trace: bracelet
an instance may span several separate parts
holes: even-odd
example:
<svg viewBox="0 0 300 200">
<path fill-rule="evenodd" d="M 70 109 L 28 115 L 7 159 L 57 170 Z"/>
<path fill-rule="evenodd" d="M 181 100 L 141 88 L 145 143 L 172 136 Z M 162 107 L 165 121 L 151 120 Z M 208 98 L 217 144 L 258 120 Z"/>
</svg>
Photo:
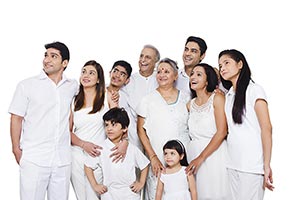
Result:
<svg viewBox="0 0 300 200">
<path fill-rule="evenodd" d="M 150 156 L 149 160 L 150 158 L 150 162 L 154 157 L 158 157 L 157 156 L 156 154 L 152 154 L 154 155 Z"/>
</svg>

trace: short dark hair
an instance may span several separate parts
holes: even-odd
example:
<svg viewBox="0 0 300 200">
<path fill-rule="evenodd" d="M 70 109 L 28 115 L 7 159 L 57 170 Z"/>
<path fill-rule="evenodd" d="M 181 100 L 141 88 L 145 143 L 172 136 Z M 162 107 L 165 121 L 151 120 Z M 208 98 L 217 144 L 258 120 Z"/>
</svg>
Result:
<svg viewBox="0 0 300 200">
<path fill-rule="evenodd" d="M 199 45 L 200 51 L 200 56 L 204 54 L 205 53 L 207 49 L 207 45 L 205 41 L 206 40 L 201 39 L 203 38 L 193 36 L 189 36 L 191 37 L 188 37 L 186 42 L 185 45 L 189 42 L 195 42 Z"/>
<path fill-rule="evenodd" d="M 113 65 L 112 68 L 113 69 L 117 66 L 121 66 L 125 68 L 126 71 L 128 76 L 127 78 L 128 78 L 130 77 L 132 72 L 132 68 L 130 64 L 131 63 L 126 62 L 128 61 L 121 60 L 116 61 Z"/>
<path fill-rule="evenodd" d="M 62 61 L 66 60 L 69 61 L 70 59 L 70 53 L 68 47 L 63 43 L 56 41 L 57 42 L 49 43 L 44 45 L 46 49 L 53 48 L 60 51 L 60 53 L 62 57 Z"/>
<path fill-rule="evenodd" d="M 110 121 L 116 123 L 120 123 L 122 127 L 122 129 L 127 128 L 129 125 L 130 120 L 129 119 L 128 115 L 125 109 L 124 108 L 114 107 L 107 111 L 103 116 L 103 120 L 106 121 Z"/>
</svg>

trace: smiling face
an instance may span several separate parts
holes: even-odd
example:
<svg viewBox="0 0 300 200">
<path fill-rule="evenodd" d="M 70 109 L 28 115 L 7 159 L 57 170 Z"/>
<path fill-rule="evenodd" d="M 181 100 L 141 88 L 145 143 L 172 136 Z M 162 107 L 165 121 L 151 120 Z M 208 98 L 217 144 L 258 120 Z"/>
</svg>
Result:
<svg viewBox="0 0 300 200">
<path fill-rule="evenodd" d="M 193 89 L 195 91 L 202 90 L 206 90 L 207 82 L 207 76 L 205 71 L 203 67 L 199 66 L 195 66 L 197 67 L 194 67 L 191 73 L 190 78 L 190 83 L 191 89 Z"/>
<path fill-rule="evenodd" d="M 82 68 L 80 79 L 80 83 L 83 87 L 84 88 L 89 88 L 96 87 L 96 84 L 99 83 L 97 70 L 96 69 L 93 65 L 87 65 Z"/>
<path fill-rule="evenodd" d="M 59 50 L 52 48 L 48 48 L 45 53 L 43 61 L 43 68 L 45 72 L 48 76 L 54 75 L 58 75 L 62 73 L 65 67 L 67 66 L 68 62 L 67 60 L 62 61 L 62 57 Z"/>
<path fill-rule="evenodd" d="M 161 62 L 157 68 L 157 73 L 156 77 L 159 87 L 173 87 L 174 83 L 176 80 L 178 76 L 178 74 L 173 68 L 170 64 L 163 62 L 162 63 Z"/>
<path fill-rule="evenodd" d="M 183 58 L 183 62 L 185 67 L 190 68 L 194 67 L 197 64 L 204 58 L 205 54 L 201 55 L 201 51 L 199 45 L 195 42 L 188 42 L 185 46 L 182 58 Z"/>
<path fill-rule="evenodd" d="M 141 75 L 146 76 L 146 77 L 149 76 L 153 73 L 155 67 L 156 61 L 157 63 L 157 58 L 155 50 L 150 48 L 144 48 L 141 52 L 139 59 L 139 68 Z"/>
<path fill-rule="evenodd" d="M 242 61 L 237 62 L 228 55 L 224 54 L 226 55 L 222 55 L 219 60 L 219 66 L 220 74 L 224 80 L 227 80 L 233 82 L 231 83 L 236 83 L 240 73 L 243 66 L 243 65 Z"/>
<path fill-rule="evenodd" d="M 182 160 L 184 155 L 179 155 L 179 153 L 174 149 L 166 149 L 168 148 L 164 149 L 164 159 L 168 167 L 172 168 L 176 166 L 179 166 L 180 164 L 180 160 Z"/>
<path fill-rule="evenodd" d="M 125 68 L 119 65 L 117 65 L 111 70 L 110 75 L 110 84 L 114 87 L 121 88 L 121 87 L 129 82 L 128 75 Z"/>
</svg>

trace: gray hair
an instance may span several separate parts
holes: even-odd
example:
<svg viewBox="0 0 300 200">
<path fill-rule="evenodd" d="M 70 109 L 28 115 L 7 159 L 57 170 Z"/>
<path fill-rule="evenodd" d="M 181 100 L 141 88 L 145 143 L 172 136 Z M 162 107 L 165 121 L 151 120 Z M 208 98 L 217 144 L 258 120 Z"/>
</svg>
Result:
<svg viewBox="0 0 300 200">
<path fill-rule="evenodd" d="M 160 59 L 160 54 L 157 48 L 152 45 L 148 44 L 146 46 L 145 44 L 143 48 L 146 49 L 144 48 L 149 48 L 155 51 L 156 57 L 156 61 L 157 63 Z"/>
<path fill-rule="evenodd" d="M 159 66 L 159 64 L 164 63 L 166 63 L 170 65 L 176 74 L 177 72 L 178 74 L 178 67 L 177 62 L 169 58 L 162 58 L 164 59 L 160 60 L 157 66 Z"/>
</svg>

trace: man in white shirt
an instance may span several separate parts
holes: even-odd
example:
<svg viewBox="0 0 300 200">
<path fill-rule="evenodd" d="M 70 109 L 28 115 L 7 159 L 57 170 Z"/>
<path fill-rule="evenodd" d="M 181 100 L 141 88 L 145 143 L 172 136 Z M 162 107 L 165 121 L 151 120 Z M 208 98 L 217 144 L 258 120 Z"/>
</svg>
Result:
<svg viewBox="0 0 300 200">
<path fill-rule="evenodd" d="M 137 118 L 136 110 L 142 98 L 146 95 L 155 90 L 158 86 L 156 79 L 156 73 L 155 68 L 156 64 L 160 59 L 160 54 L 156 47 L 149 45 L 145 45 L 142 50 L 139 57 L 139 72 L 134 73 L 131 77 L 129 82 L 124 89 L 128 96 L 128 103 L 130 107 L 130 112 L 127 110 L 130 116 L 131 121 L 130 123 L 129 132 L 134 129 L 136 136 L 137 132 L 136 126 Z M 137 145 L 141 150 L 142 146 L 139 140 L 138 143 L 132 142 Z"/>
<path fill-rule="evenodd" d="M 71 103 L 74 96 L 77 91 L 78 85 L 76 81 L 66 78 L 63 73 L 67 66 L 70 58 L 69 51 L 66 45 L 60 42 L 54 42 L 45 45 L 46 50 L 43 62 L 43 69 L 40 75 L 29 78 L 20 82 L 17 87 L 9 109 L 11 116 L 11 136 L 13 152 L 16 160 L 20 167 L 20 195 L 22 200 L 36 200 L 45 199 L 46 191 L 49 200 L 68 200 L 71 165 L 69 120 Z"/>
<path fill-rule="evenodd" d="M 184 65 L 184 68 L 180 69 L 178 73 L 178 78 L 175 83 L 175 87 L 180 90 L 188 94 L 192 94 L 191 93 L 189 85 L 189 78 L 191 71 L 194 66 L 202 61 L 205 57 L 205 55 L 207 48 L 206 42 L 201 38 L 193 36 L 189 36 L 191 37 L 188 37 L 186 42 L 182 57 Z"/>
</svg>

